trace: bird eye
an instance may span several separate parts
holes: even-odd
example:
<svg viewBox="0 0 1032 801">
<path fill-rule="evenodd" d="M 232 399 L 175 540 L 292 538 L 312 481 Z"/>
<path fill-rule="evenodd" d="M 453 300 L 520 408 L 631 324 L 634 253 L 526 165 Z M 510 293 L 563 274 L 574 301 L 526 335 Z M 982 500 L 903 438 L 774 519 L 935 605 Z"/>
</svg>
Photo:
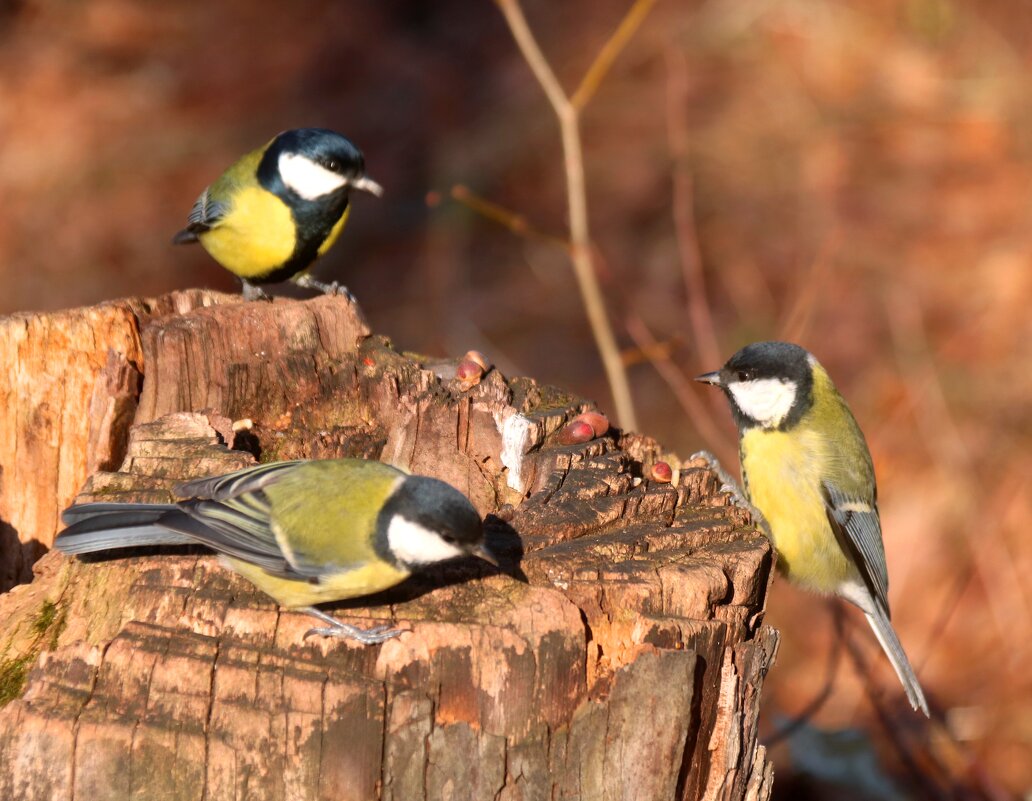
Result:
<svg viewBox="0 0 1032 801">
<path fill-rule="evenodd" d="M 736 372 L 736 377 L 739 382 L 744 382 L 750 380 L 750 375 L 748 371 L 744 370 L 740 370 Z"/>
<path fill-rule="evenodd" d="M 441 539 L 445 542 L 449 544 L 453 544 L 457 541 L 454 536 L 442 534 Z"/>
<path fill-rule="evenodd" d="M 328 159 L 325 163 L 326 168 L 331 171 L 335 172 L 339 171 L 340 166 L 339 162 L 333 159 Z"/>
</svg>

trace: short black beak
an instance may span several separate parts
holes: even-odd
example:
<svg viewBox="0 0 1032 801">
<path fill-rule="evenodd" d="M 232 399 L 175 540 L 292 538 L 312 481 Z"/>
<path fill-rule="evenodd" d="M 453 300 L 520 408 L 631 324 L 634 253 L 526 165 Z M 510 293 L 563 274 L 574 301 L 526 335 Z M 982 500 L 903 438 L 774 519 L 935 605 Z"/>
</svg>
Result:
<svg viewBox="0 0 1032 801">
<path fill-rule="evenodd" d="M 496 568 L 500 567 L 497 556 L 488 549 L 486 545 L 482 544 L 472 550 L 471 554 L 487 562 Z"/>
<path fill-rule="evenodd" d="M 714 372 L 705 373 L 695 377 L 694 380 L 698 382 L 719 386 L 722 384 L 719 371 L 712 371 Z"/>
</svg>

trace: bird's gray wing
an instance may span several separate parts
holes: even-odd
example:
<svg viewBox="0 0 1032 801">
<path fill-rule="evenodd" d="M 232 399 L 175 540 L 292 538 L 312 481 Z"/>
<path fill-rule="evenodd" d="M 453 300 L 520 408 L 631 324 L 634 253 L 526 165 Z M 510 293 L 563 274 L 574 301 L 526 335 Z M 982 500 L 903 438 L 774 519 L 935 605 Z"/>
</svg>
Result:
<svg viewBox="0 0 1032 801">
<path fill-rule="evenodd" d="M 826 480 L 822 485 L 827 515 L 832 528 L 846 553 L 852 556 L 864 582 L 888 614 L 888 579 L 886 561 L 876 501 L 851 496 Z"/>
<path fill-rule="evenodd" d="M 221 554 L 259 566 L 271 574 L 287 578 L 304 579 L 292 566 L 281 549 L 271 528 L 267 500 L 261 490 L 224 502 L 205 500 L 181 502 L 178 511 L 164 515 L 160 521 L 161 525 L 171 531 L 189 535 L 198 542 Z"/>
<path fill-rule="evenodd" d="M 176 531 L 188 530 L 210 547 L 221 552 L 259 565 L 274 575 L 301 580 L 317 580 L 326 572 L 327 566 L 321 559 L 313 559 L 302 550 L 292 549 L 285 551 L 272 527 L 273 509 L 265 488 L 307 462 L 295 460 L 253 466 L 229 474 L 188 482 L 175 487 L 176 496 L 188 499 L 178 503 L 194 523 L 179 522 Z M 336 543 L 335 553 L 346 554 L 346 543 Z M 202 526 L 205 531 L 199 530 L 195 524 Z"/>
<path fill-rule="evenodd" d="M 212 199 L 209 187 L 202 192 L 195 202 L 188 216 L 187 226 L 173 237 L 173 244 L 182 244 L 196 241 L 199 234 L 209 231 L 219 223 L 228 211 L 228 206 Z"/>
<path fill-rule="evenodd" d="M 177 485 L 174 490 L 177 497 L 202 500 L 225 501 L 260 490 L 304 462 L 303 460 L 293 460 L 256 465 L 230 473 L 208 478 L 197 479 Z"/>
<path fill-rule="evenodd" d="M 64 512 L 63 520 L 71 526 L 59 536 L 58 548 L 71 553 L 82 553 L 140 545 L 201 544 L 219 553 L 259 566 L 273 575 L 302 580 L 309 579 L 295 568 L 281 548 L 272 527 L 272 507 L 264 488 L 300 464 L 296 461 L 259 465 L 220 476 L 192 481 L 177 486 L 174 491 L 179 499 L 176 504 L 129 504 L 97 503 L 74 506 Z"/>
<path fill-rule="evenodd" d="M 178 504 L 180 515 L 165 515 L 160 522 L 171 530 L 189 534 L 207 546 L 219 552 L 259 566 L 272 574 L 289 578 L 303 579 L 282 550 L 272 529 L 272 507 L 264 488 L 303 462 L 289 461 L 254 466 L 225 475 L 188 482 L 175 487 L 176 495 L 189 497 Z"/>
<path fill-rule="evenodd" d="M 228 211 L 228 205 L 213 199 L 210 187 L 205 189 L 197 199 L 188 216 L 188 226 L 208 230 L 218 224 Z"/>
</svg>

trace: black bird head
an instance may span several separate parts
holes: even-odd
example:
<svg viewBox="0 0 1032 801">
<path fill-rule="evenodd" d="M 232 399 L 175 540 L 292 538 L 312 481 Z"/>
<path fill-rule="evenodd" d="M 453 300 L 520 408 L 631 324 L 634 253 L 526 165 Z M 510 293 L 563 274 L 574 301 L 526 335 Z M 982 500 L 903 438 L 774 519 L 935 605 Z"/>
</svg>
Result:
<svg viewBox="0 0 1032 801">
<path fill-rule="evenodd" d="M 368 192 L 378 197 L 383 193 L 382 187 L 366 175 L 363 154 L 347 138 L 331 130 L 318 128 L 291 129 L 280 134 L 271 142 L 263 156 L 258 170 L 259 182 L 277 194 L 290 193 L 305 201 L 315 202 L 345 193 L 350 189 Z"/>
<path fill-rule="evenodd" d="M 734 354 L 720 370 L 697 376 L 695 380 L 720 387 L 728 397 L 736 424 L 740 430 L 757 426 L 783 430 L 792 427 L 812 405 L 813 367 L 816 363 L 814 357 L 800 346 L 783 342 L 771 341 L 750 344 Z"/>
</svg>

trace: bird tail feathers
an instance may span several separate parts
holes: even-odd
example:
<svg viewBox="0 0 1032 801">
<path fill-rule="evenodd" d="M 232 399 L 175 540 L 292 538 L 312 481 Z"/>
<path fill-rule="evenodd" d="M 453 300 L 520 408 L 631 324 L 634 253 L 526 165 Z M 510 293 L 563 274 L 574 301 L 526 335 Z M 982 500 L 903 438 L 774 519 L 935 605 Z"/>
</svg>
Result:
<svg viewBox="0 0 1032 801">
<path fill-rule="evenodd" d="M 878 604 L 873 604 L 873 611 L 864 613 L 882 648 L 893 667 L 913 708 L 922 711 L 928 718 L 929 710 L 925 696 L 903 647 L 894 630 L 888 617 Z"/>
<path fill-rule="evenodd" d="M 176 233 L 171 241 L 173 245 L 188 244 L 197 242 L 199 238 L 197 232 L 189 227 Z"/>
<path fill-rule="evenodd" d="M 196 538 L 170 530 L 159 523 L 164 514 L 178 510 L 174 504 L 135 504 L 91 503 L 71 507 L 62 514 L 62 520 L 69 526 L 55 538 L 54 547 L 65 553 L 82 554 L 108 550 L 143 546 L 196 544 Z"/>
</svg>

